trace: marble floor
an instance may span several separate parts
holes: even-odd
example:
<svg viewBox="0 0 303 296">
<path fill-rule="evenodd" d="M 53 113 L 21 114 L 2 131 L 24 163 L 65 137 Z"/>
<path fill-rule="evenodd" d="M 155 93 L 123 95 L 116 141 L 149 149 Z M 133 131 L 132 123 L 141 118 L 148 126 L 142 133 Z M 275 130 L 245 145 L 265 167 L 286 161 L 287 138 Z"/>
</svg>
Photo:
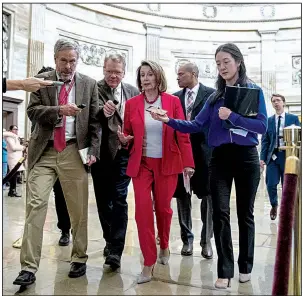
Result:
<svg viewBox="0 0 303 296">
<path fill-rule="evenodd" d="M 238 230 L 236 212 L 235 193 L 233 189 L 231 204 L 231 219 L 235 264 L 235 276 L 232 281 L 231 288 L 223 291 L 215 289 L 213 284 L 217 277 L 216 270 L 217 258 L 213 238 L 214 259 L 207 260 L 200 256 L 201 249 L 199 245 L 201 226 L 199 200 L 193 196 L 193 229 L 195 236 L 193 256 L 184 257 L 179 254 L 182 246 L 176 208 L 176 201 L 173 199 L 172 206 L 174 211 L 170 239 L 170 245 L 171 255 L 169 264 L 165 266 L 157 264 L 155 268 L 153 281 L 138 286 L 135 281 L 142 268 L 142 258 L 138 241 L 136 224 L 134 218 L 134 204 L 133 189 L 131 184 L 129 190 L 129 218 L 125 248 L 120 271 L 113 273 L 106 272 L 103 268 L 104 259 L 101 253 L 105 245 L 98 218 L 92 183 L 90 179 L 89 214 L 89 224 L 88 265 L 86 275 L 80 278 L 72 279 L 67 276 L 70 267 L 69 263 L 71 246 L 65 247 L 58 247 L 58 241 L 60 233 L 56 225 L 57 221 L 53 196 L 50 197 L 48 211 L 44 231 L 44 238 L 40 268 L 36 275 L 37 279 L 35 283 L 24 290 L 19 290 L 19 286 L 14 286 L 12 283 L 20 270 L 19 258 L 20 250 L 12 248 L 12 243 L 22 235 L 24 220 L 25 197 L 19 198 L 12 198 L 7 196 L 7 189 L 3 193 L 3 295 L 19 294 L 24 295 L 141 295 L 249 295 L 267 295 L 271 294 L 276 246 L 278 220 L 272 222 L 269 216 L 270 206 L 264 184 L 264 179 L 262 177 L 255 204 L 256 239 L 255 244 L 255 258 L 251 281 L 242 285 L 238 281 L 237 257 L 238 253 Z"/>
</svg>

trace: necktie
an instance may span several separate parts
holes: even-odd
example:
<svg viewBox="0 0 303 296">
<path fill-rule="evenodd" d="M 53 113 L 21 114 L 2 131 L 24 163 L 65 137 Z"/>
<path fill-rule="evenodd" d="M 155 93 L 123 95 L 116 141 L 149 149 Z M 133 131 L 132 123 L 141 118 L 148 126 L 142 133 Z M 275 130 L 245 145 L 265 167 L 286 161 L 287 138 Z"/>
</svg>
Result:
<svg viewBox="0 0 303 296">
<path fill-rule="evenodd" d="M 193 91 L 189 91 L 187 97 L 187 102 L 186 115 L 186 119 L 189 120 L 190 120 L 192 111 L 193 109 L 194 102 Z"/>
<path fill-rule="evenodd" d="M 281 120 L 281 116 L 278 117 L 277 132 L 276 131 L 277 139 L 277 148 L 279 148 L 280 144 L 280 130 Z"/>
<path fill-rule="evenodd" d="M 54 133 L 54 148 L 59 152 L 63 151 L 65 149 L 66 145 L 65 136 L 65 132 L 66 118 L 64 115 L 62 119 L 63 121 L 63 125 L 60 127 L 55 128 Z M 68 100 L 68 95 L 73 85 L 74 84 L 71 84 L 68 91 L 66 89 L 66 82 L 65 84 L 61 86 L 61 89 L 59 95 L 58 104 L 61 105 L 66 105 Z"/>
</svg>

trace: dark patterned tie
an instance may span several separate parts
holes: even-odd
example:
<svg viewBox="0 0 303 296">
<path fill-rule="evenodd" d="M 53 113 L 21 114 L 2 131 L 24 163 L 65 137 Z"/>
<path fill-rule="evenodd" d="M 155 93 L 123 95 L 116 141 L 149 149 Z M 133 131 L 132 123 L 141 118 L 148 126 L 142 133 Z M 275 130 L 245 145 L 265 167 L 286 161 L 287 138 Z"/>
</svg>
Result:
<svg viewBox="0 0 303 296">
<path fill-rule="evenodd" d="M 193 109 L 194 103 L 193 91 L 189 91 L 187 95 L 187 104 L 186 115 L 186 119 L 189 120 L 191 119 L 191 114 Z"/>
<path fill-rule="evenodd" d="M 277 130 L 276 135 L 277 133 L 277 148 L 279 148 L 280 144 L 280 130 L 281 120 L 281 116 L 279 116 L 278 119 Z"/>
</svg>

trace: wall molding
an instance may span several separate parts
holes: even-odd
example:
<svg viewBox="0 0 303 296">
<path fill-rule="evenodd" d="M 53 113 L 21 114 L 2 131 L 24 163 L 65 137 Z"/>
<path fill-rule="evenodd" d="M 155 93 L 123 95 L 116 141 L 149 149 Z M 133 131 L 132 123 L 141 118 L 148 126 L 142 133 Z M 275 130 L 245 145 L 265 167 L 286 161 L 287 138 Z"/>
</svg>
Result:
<svg viewBox="0 0 303 296">
<path fill-rule="evenodd" d="M 133 47 L 122 44 L 109 42 L 98 39 L 95 39 L 85 36 L 57 28 L 60 37 L 71 39 L 79 44 L 80 48 L 81 48 L 80 59 L 83 63 L 87 65 L 99 67 L 103 67 L 103 64 L 105 56 L 111 53 L 119 53 L 123 55 L 125 59 L 126 63 L 126 72 L 133 72 Z"/>
</svg>

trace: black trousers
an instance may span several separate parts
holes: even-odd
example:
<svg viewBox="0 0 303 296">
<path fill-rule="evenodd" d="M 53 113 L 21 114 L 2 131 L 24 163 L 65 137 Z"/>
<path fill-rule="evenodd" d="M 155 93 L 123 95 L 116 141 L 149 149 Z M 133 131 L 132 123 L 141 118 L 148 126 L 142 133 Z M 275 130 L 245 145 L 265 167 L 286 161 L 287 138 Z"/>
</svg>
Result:
<svg viewBox="0 0 303 296">
<path fill-rule="evenodd" d="M 124 248 L 128 217 L 128 206 L 127 202 L 128 186 L 131 178 L 126 175 L 126 170 L 129 157 L 128 150 L 122 149 L 118 151 L 114 160 L 113 161 L 109 153 L 106 158 L 102 154 L 102 161 L 98 161 L 92 165 L 91 170 L 96 200 L 100 222 L 103 230 L 103 236 L 106 242 L 110 244 L 110 253 L 116 255 L 121 256 Z"/>
<path fill-rule="evenodd" d="M 59 179 L 57 179 L 53 187 L 54 191 L 55 204 L 58 221 L 57 226 L 61 231 L 68 234 L 71 227 L 71 224 L 69 215 L 66 203 L 62 189 Z"/>
<path fill-rule="evenodd" d="M 254 203 L 256 194 L 260 179 L 260 173 L 259 158 L 257 150 L 255 146 L 242 146 L 234 144 L 225 144 L 214 149 L 212 156 L 210 168 L 211 168 L 210 185 L 213 204 L 213 223 L 214 233 L 218 257 L 217 269 L 219 278 L 232 278 L 234 275 L 234 261 L 230 221 L 230 198 L 233 179 L 235 183 L 237 212 L 239 231 L 239 251 L 238 264 L 240 273 L 249 273 L 252 271 L 254 256 L 254 239 L 255 235 L 254 214 Z"/>
<path fill-rule="evenodd" d="M 10 193 L 16 190 L 17 181 L 18 175 L 19 172 L 18 172 L 13 176 L 12 176 L 9 182 L 10 183 L 9 192 Z"/>
<path fill-rule="evenodd" d="M 181 233 L 181 239 L 184 244 L 193 243 L 194 237 L 192 230 L 192 220 L 191 211 L 192 209 L 191 196 L 189 193 L 185 193 L 184 196 L 176 198 L 177 204 L 178 217 Z M 212 202 L 210 194 L 209 196 L 197 197 L 201 199 L 200 210 L 202 225 L 201 235 L 200 240 L 200 246 L 201 246 L 209 242 L 213 235 L 212 207 Z M 182 185 L 183 187 L 183 180 Z"/>
</svg>

